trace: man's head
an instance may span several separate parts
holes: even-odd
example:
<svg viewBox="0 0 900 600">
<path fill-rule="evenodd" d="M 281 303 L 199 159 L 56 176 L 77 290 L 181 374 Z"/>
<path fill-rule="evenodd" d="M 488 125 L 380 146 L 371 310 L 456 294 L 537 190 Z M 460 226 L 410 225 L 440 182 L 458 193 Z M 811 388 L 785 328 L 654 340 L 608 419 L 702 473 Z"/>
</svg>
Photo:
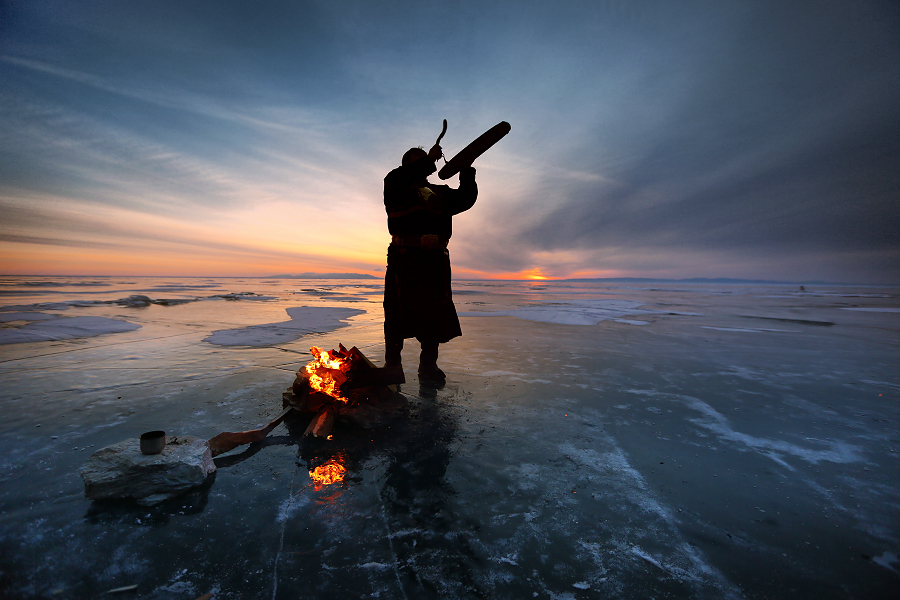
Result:
<svg viewBox="0 0 900 600">
<path fill-rule="evenodd" d="M 419 146 L 415 148 L 411 148 L 403 155 L 401 164 L 404 166 L 412 163 L 418 160 L 423 156 L 427 156 L 427 152 Z"/>
</svg>

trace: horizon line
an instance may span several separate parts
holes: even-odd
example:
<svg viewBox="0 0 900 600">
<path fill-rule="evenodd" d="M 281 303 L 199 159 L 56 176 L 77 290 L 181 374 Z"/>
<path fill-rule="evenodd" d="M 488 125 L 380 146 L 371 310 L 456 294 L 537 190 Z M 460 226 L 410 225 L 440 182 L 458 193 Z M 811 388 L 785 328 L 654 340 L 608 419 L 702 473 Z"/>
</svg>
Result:
<svg viewBox="0 0 900 600">
<path fill-rule="evenodd" d="M 676 278 L 648 277 L 598 277 L 544 278 L 540 279 L 526 278 L 521 279 L 496 277 L 466 278 L 455 278 L 451 281 L 504 281 L 540 283 L 590 281 L 629 282 L 713 283 L 788 285 L 827 285 L 885 287 L 900 287 L 900 283 L 869 283 L 816 280 L 779 280 L 751 279 L 728 277 L 698 277 Z M 185 275 L 87 274 L 80 275 L 64 274 L 0 274 L 0 277 L 34 277 L 55 278 L 70 277 L 85 278 L 89 277 L 104 278 L 124 277 L 145 278 L 206 278 L 229 279 L 370 279 L 382 280 L 378 276 L 361 273 L 329 273 L 306 277 L 295 275 Z"/>
</svg>

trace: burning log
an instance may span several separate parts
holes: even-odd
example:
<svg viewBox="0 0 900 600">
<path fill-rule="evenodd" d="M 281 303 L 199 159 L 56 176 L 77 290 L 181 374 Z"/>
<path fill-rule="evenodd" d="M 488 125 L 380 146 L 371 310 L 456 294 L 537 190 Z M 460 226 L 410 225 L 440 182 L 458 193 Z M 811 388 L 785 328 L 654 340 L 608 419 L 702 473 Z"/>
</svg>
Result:
<svg viewBox="0 0 900 600">
<path fill-rule="evenodd" d="M 394 412 L 401 406 L 394 394 L 398 391 L 397 386 L 384 383 L 381 369 L 377 367 L 355 347 L 348 349 L 339 344 L 339 349 L 326 352 L 316 347 L 311 349 L 314 360 L 298 370 L 296 379 L 283 395 L 283 406 L 295 408 L 297 412 L 288 420 L 288 429 L 303 427 L 304 437 L 311 439 L 327 439 L 337 419 L 365 429 L 377 429 L 386 422 L 389 414 Z M 307 417 L 310 421 L 301 421 L 302 415 L 316 414 Z"/>
<path fill-rule="evenodd" d="M 312 420 L 304 433 L 303 437 L 308 437 L 322 439 L 328 439 L 331 434 L 337 414 L 337 410 L 333 404 L 328 404 L 321 408 Z"/>
<path fill-rule="evenodd" d="M 317 412 L 324 405 L 333 402 L 334 398 L 322 392 L 315 391 L 310 387 L 309 380 L 304 377 L 298 375 L 294 383 L 283 395 L 283 404 L 285 407 L 289 405 L 301 412 Z"/>
<path fill-rule="evenodd" d="M 308 364 L 297 374 L 304 373 L 311 389 L 328 395 L 338 400 L 346 400 L 341 393 L 341 387 L 348 379 L 347 373 L 352 369 L 353 365 L 351 351 L 347 351 L 343 346 L 339 344 L 339 351 L 326 352 L 315 346 L 310 350 L 316 359 Z M 360 353 L 354 346 L 351 350 L 356 354 Z"/>
<path fill-rule="evenodd" d="M 377 367 L 355 347 L 348 350 L 343 345 L 339 345 L 339 350 L 324 351 L 316 346 L 310 349 L 315 359 L 299 370 L 291 389 L 283 396 L 285 407 L 289 404 L 304 412 L 316 412 L 324 404 L 338 402 L 353 405 L 366 401 L 377 400 L 389 392 L 397 392 L 396 386 L 382 384 L 382 370 Z"/>
</svg>

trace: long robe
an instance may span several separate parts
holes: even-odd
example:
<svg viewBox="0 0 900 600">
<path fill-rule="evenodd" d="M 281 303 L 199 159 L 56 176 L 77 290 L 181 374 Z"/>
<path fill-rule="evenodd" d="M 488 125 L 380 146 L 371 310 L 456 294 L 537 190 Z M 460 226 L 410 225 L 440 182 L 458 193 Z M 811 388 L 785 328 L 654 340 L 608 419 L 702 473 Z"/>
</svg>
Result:
<svg viewBox="0 0 900 600">
<path fill-rule="evenodd" d="M 415 240 L 424 235 L 436 236 L 440 243 L 437 248 L 392 244 L 388 249 L 384 302 L 386 339 L 410 338 L 443 343 L 462 334 L 451 293 L 451 267 L 446 243 L 452 235 L 452 217 L 472 207 L 478 198 L 473 168 L 460 173 L 460 185 L 458 189 L 427 182 L 426 177 L 437 169 L 429 158 L 424 157 L 414 162 L 394 169 L 384 179 L 384 197 L 389 232 L 406 240 Z"/>
</svg>

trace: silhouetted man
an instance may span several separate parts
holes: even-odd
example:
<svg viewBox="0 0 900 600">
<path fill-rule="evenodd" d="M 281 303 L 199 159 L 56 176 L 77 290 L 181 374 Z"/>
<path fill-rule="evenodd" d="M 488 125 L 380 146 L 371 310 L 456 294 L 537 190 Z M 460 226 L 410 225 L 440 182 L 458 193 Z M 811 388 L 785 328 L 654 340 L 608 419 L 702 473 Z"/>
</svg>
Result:
<svg viewBox="0 0 900 600">
<path fill-rule="evenodd" d="M 392 238 L 388 253 L 384 300 L 386 353 L 385 358 L 387 377 L 396 382 L 404 382 L 401 360 L 401 352 L 405 338 L 415 337 L 422 345 L 418 372 L 420 381 L 443 383 L 446 375 L 437 367 L 438 345 L 462 334 L 451 295 L 451 271 L 447 245 L 452 233 L 452 216 L 472 208 L 478 195 L 474 167 L 466 167 L 460 173 L 459 189 L 429 183 L 426 177 L 436 170 L 435 162 L 443 153 L 437 143 L 427 154 L 422 148 L 412 148 L 403 155 L 401 166 L 390 172 L 384 179 L 384 202 L 388 217 L 388 228 Z"/>
</svg>

